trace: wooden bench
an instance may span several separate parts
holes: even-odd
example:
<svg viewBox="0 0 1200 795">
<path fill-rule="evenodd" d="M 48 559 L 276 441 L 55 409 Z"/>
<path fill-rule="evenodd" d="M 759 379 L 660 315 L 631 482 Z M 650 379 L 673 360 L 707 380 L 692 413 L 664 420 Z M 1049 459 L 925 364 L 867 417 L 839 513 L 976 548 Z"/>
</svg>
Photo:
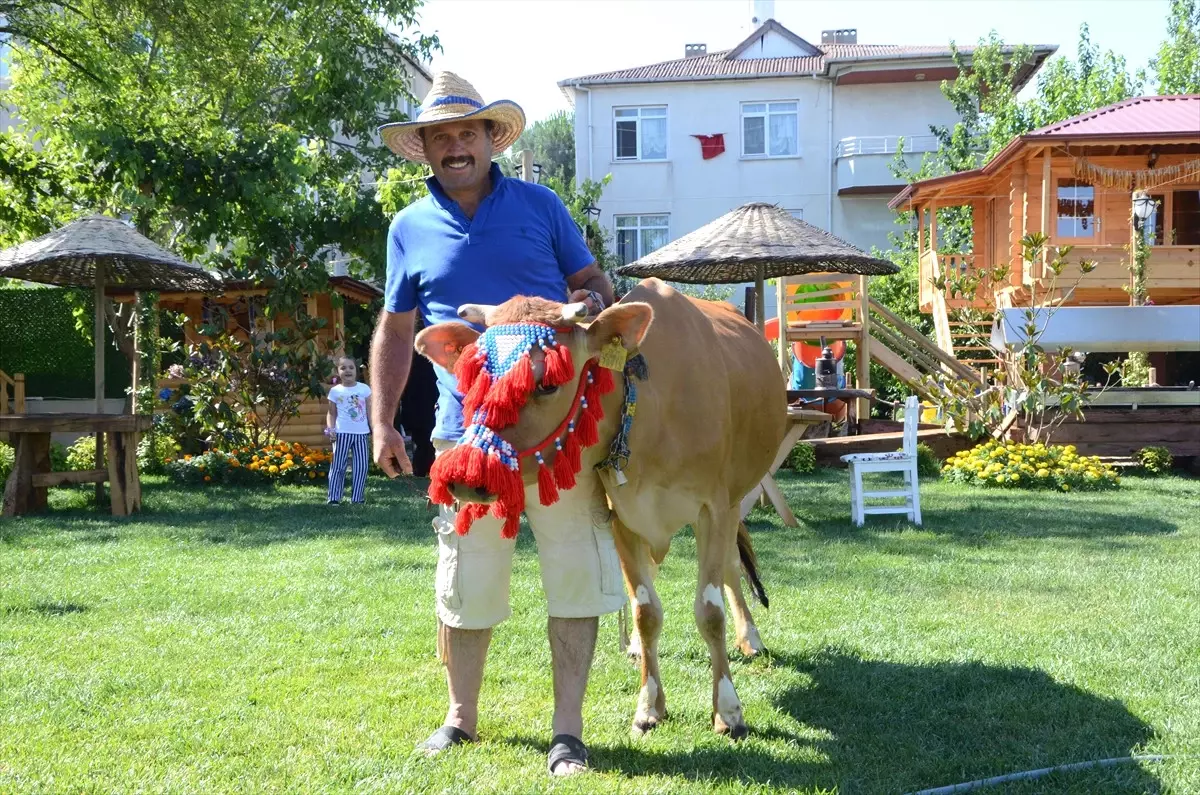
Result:
<svg viewBox="0 0 1200 795">
<path fill-rule="evenodd" d="M 2 516 L 15 516 L 47 508 L 48 487 L 82 483 L 110 483 L 112 515 L 124 517 L 141 509 L 141 492 L 136 457 L 140 434 L 149 429 L 153 418 L 142 415 L 76 414 L 0 415 L 0 432 L 9 433 L 15 450 L 14 466 L 4 489 Z M 68 472 L 52 472 L 49 452 L 53 432 L 84 432 L 105 434 L 107 442 L 107 468 Z"/>
</svg>

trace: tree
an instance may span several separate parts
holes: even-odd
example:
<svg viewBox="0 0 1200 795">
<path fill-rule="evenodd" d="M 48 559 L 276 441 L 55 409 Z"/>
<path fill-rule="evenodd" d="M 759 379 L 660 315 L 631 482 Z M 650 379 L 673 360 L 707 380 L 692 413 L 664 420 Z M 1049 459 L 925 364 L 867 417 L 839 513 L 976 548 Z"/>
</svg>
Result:
<svg viewBox="0 0 1200 795">
<path fill-rule="evenodd" d="M 1162 42 L 1155 58 L 1150 61 L 1150 69 L 1155 75 L 1158 93 L 1163 95 L 1200 93 L 1200 2 L 1196 0 L 1172 0 L 1167 27 L 1168 38 Z"/>
<path fill-rule="evenodd" d="M 14 36 L 14 82 L 5 97 L 26 125 L 19 133 L 0 137 L 0 213 L 9 224 L 2 232 L 8 242 L 38 235 L 82 212 L 97 211 L 129 217 L 140 231 L 186 257 L 197 258 L 237 276 L 283 278 L 320 275 L 300 264 L 323 264 L 337 252 L 350 257 L 353 269 L 362 275 L 382 273 L 385 219 L 366 174 L 382 174 L 394 158 L 372 139 L 383 108 L 395 108 L 408 93 L 401 58 L 424 59 L 438 41 L 415 33 L 410 40 L 389 34 L 379 19 L 411 27 L 420 0 L 304 0 L 284 6 L 265 0 L 184 0 L 166 5 L 150 0 L 96 0 L 85 7 L 42 1 L 7 4 L 4 31 Z"/>
<path fill-rule="evenodd" d="M 506 164 L 506 169 L 511 175 L 520 164 L 520 151 L 532 150 L 535 162 L 541 165 L 541 181 L 544 185 L 550 177 L 565 183 L 574 183 L 576 173 L 575 160 L 574 115 L 572 111 L 560 111 L 527 127 L 512 148 L 512 156 Z"/>
</svg>

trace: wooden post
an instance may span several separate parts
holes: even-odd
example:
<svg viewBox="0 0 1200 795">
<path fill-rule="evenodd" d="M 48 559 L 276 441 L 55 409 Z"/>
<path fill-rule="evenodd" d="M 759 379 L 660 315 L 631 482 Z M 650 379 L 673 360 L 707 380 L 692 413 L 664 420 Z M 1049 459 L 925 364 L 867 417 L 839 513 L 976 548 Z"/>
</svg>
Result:
<svg viewBox="0 0 1200 795">
<path fill-rule="evenodd" d="M 1042 187 L 1041 232 L 1047 239 L 1042 256 L 1042 274 L 1045 275 L 1045 269 L 1049 261 L 1049 245 L 1054 236 L 1052 226 L 1052 208 L 1051 199 L 1054 193 L 1052 183 L 1052 160 L 1051 149 L 1047 147 L 1043 151 Z"/>
<path fill-rule="evenodd" d="M 133 329 L 133 344 L 134 354 L 131 366 L 131 413 L 136 414 L 138 407 L 138 390 L 141 372 L 141 325 L 139 316 L 141 295 L 140 291 L 135 290 L 133 301 L 131 305 Z"/>
<path fill-rule="evenodd" d="M 527 149 L 521 152 L 522 166 L 521 179 L 530 182 L 535 182 L 535 176 L 533 172 L 533 152 Z"/>
<path fill-rule="evenodd" d="M 868 282 L 868 276 L 859 276 L 858 280 L 861 335 L 859 340 L 856 365 L 857 375 L 857 389 L 870 389 L 870 328 Z M 865 398 L 859 398 L 856 414 L 860 426 L 864 419 L 870 417 L 871 401 Z"/>
<path fill-rule="evenodd" d="M 765 334 L 765 267 L 760 264 L 757 268 L 755 291 L 755 321 L 760 334 Z"/>
<path fill-rule="evenodd" d="M 105 380 L 104 373 L 105 351 L 105 316 L 104 312 L 105 264 L 103 260 L 96 260 L 95 265 L 96 270 L 94 288 L 94 369 L 95 410 L 97 414 L 104 414 L 104 400 Z M 96 470 L 104 467 L 104 434 L 98 430 L 95 434 L 95 453 L 94 462 Z M 98 483 L 94 486 L 97 505 L 104 499 L 104 483 Z"/>
<path fill-rule="evenodd" d="M 936 214 L 938 205 L 937 202 L 930 202 L 930 223 L 929 234 L 930 242 L 929 249 L 936 256 L 938 247 L 937 234 L 937 218 Z"/>
<path fill-rule="evenodd" d="M 17 373 L 13 375 L 14 387 L 14 399 L 13 404 L 14 414 L 25 414 L 25 397 L 26 393 L 25 380 L 25 375 L 22 373 Z"/>
<path fill-rule="evenodd" d="M 925 237 L 924 214 L 925 210 L 923 206 L 918 206 L 916 210 L 917 218 L 918 246 L 918 255 L 924 254 L 925 249 Z"/>
<path fill-rule="evenodd" d="M 780 276 L 776 281 L 776 300 L 778 331 L 777 344 L 778 359 L 781 372 L 784 376 L 785 380 L 789 380 L 790 372 L 788 364 L 788 350 L 786 312 L 786 277 Z"/>
<path fill-rule="evenodd" d="M 1010 286 L 1019 287 L 1024 283 L 1024 263 L 1022 255 L 1021 239 L 1024 234 L 1024 220 L 1022 216 L 1025 185 L 1025 168 L 1024 161 L 1019 160 L 1014 163 L 1010 178 L 1009 207 L 1010 218 L 1009 225 Z"/>
</svg>

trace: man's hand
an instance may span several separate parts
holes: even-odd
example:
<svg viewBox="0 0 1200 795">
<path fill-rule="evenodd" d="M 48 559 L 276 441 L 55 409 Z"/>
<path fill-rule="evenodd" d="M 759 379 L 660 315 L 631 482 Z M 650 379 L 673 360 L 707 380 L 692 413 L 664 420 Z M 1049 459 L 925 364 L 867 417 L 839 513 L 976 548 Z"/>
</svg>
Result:
<svg viewBox="0 0 1200 795">
<path fill-rule="evenodd" d="M 604 308 L 603 301 L 594 291 L 583 289 L 572 291 L 567 303 L 582 302 L 588 307 L 588 316 L 593 317 L 599 314 Z"/>
<path fill-rule="evenodd" d="M 393 427 L 388 424 L 376 429 L 373 438 L 374 458 L 376 463 L 389 478 L 395 478 L 401 474 L 411 476 L 413 472 L 412 464 L 407 454 L 402 435 Z"/>
</svg>

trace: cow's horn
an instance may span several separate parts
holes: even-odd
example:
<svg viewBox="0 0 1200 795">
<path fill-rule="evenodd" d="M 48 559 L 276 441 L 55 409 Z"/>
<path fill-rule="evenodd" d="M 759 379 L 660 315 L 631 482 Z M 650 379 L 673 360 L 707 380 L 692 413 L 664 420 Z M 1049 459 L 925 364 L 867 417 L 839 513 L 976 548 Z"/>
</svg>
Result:
<svg viewBox="0 0 1200 795">
<path fill-rule="evenodd" d="M 563 305 L 562 310 L 562 317 L 563 321 L 572 325 L 588 315 L 588 309 L 586 304 L 582 302 L 575 302 Z"/>
<path fill-rule="evenodd" d="M 467 322 L 487 325 L 489 317 L 496 308 L 494 305 L 470 304 L 464 304 L 459 307 L 457 311 L 458 316 Z"/>
</svg>

